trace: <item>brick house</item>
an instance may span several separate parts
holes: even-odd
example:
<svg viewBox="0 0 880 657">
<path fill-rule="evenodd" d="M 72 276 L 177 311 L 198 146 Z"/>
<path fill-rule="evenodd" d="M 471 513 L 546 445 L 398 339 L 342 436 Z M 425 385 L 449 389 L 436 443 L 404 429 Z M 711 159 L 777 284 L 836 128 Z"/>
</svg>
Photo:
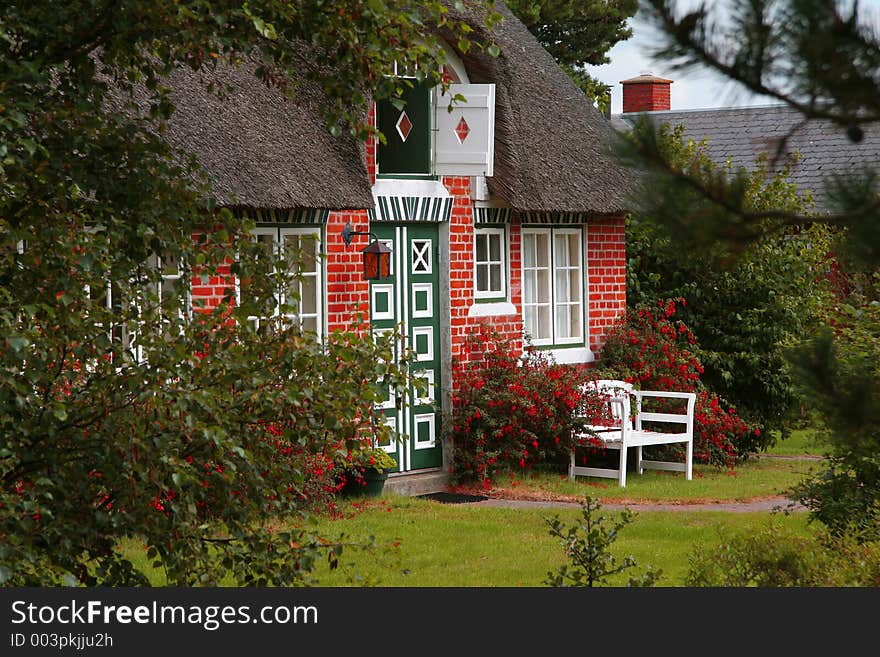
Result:
<svg viewBox="0 0 880 657">
<path fill-rule="evenodd" d="M 256 220 L 256 238 L 281 249 L 313 242 L 321 254 L 300 284 L 299 321 L 320 335 L 347 327 L 362 312 L 375 332 L 401 326 L 417 356 L 419 373 L 430 384 L 427 398 L 412 398 L 400 408 L 390 399 L 385 410 L 386 420 L 409 439 L 386 447 L 399 462 L 400 473 L 389 480 L 389 487 L 409 493 L 440 490 L 448 478 L 448 453 L 441 441 L 441 420 L 450 403 L 452 360 L 460 356 L 465 336 L 480 323 L 488 323 L 522 344 L 523 335 L 564 363 L 590 363 L 601 349 L 606 330 L 625 310 L 624 212 L 634 179 L 605 152 L 614 130 L 521 23 L 499 2 L 504 21 L 492 33 L 502 52 L 496 59 L 477 52 L 462 54 L 447 45 L 447 73 L 469 103 L 447 113 L 448 99 L 423 86 L 414 86 L 402 111 L 382 102 L 370 111 L 389 143 L 360 143 L 347 136 L 331 137 L 317 113 L 323 100 L 319 86 L 303 81 L 292 101 L 279 91 L 263 85 L 246 70 L 227 67 L 208 72 L 177 71 L 170 80 L 177 109 L 166 139 L 197 157 L 221 204 Z M 392 249 L 391 276 L 382 280 L 364 280 L 360 252 L 371 240 L 369 232 Z M 193 302 L 217 304 L 229 281 L 217 279 L 192 287 Z M 206 90 L 209 82 L 233 86 L 222 100 Z M 298 53 L 303 67 L 312 65 L 306 51 Z M 346 226 L 358 233 L 346 242 Z M 479 39 L 486 29 L 474 22 Z"/>
</svg>

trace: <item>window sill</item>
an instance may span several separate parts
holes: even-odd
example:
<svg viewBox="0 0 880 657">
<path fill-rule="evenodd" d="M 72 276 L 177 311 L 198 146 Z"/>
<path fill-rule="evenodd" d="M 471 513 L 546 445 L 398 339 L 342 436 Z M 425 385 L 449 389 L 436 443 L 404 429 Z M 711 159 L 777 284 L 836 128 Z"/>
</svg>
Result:
<svg viewBox="0 0 880 657">
<path fill-rule="evenodd" d="M 517 315 L 517 308 L 511 302 L 489 302 L 487 303 L 476 303 L 470 306 L 468 313 L 468 317 L 485 317 L 507 315 Z"/>
<path fill-rule="evenodd" d="M 534 348 L 548 354 L 559 364 L 570 364 L 589 363 L 595 361 L 595 357 L 592 351 L 588 348 L 583 346 L 570 348 L 559 348 L 543 347 L 536 345 Z"/>
</svg>

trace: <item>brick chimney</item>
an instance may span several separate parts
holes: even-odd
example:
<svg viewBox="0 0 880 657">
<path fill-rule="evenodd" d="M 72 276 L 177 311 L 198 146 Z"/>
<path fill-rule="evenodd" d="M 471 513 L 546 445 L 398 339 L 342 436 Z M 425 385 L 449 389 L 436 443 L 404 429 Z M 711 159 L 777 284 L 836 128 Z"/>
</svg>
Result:
<svg viewBox="0 0 880 657">
<path fill-rule="evenodd" d="M 646 72 L 638 76 L 621 82 L 623 89 L 623 113 L 659 111 L 667 111 L 671 109 L 671 102 L 670 87 L 673 81 L 655 76 Z"/>
</svg>

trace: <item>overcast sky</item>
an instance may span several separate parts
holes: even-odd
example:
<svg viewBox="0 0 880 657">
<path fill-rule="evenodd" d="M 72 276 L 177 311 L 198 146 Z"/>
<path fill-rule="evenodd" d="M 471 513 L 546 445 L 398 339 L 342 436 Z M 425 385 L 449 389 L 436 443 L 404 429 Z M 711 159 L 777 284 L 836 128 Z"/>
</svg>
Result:
<svg viewBox="0 0 880 657">
<path fill-rule="evenodd" d="M 703 73 L 690 72 L 686 75 L 672 71 L 661 63 L 654 62 L 650 56 L 650 48 L 658 43 L 653 28 L 637 16 L 629 21 L 634 33 L 630 39 L 619 43 L 609 51 L 611 64 L 587 67 L 590 74 L 611 87 L 612 101 L 611 114 L 619 114 L 622 110 L 622 87 L 619 82 L 646 72 L 673 80 L 671 87 L 671 110 L 709 108 L 727 106 L 766 105 L 774 100 L 752 94 L 739 85 L 726 80 L 707 71 Z M 880 7 L 880 0 L 861 0 L 860 11 L 877 12 Z M 716 7 L 723 7 L 724 2 L 711 3 Z M 697 0 L 687 0 L 684 4 L 692 4 Z"/>
</svg>

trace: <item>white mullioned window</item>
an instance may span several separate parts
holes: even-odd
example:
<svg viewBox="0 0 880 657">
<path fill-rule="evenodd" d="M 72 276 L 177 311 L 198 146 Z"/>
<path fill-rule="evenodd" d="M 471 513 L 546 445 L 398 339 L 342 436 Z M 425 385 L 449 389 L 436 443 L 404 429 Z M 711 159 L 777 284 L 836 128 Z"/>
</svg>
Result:
<svg viewBox="0 0 880 657">
<path fill-rule="evenodd" d="M 88 299 L 97 306 L 105 308 L 111 316 L 122 316 L 124 310 L 123 306 L 125 302 L 117 284 L 110 282 L 93 285 L 85 285 L 85 292 Z M 129 352 L 132 358 L 137 362 L 142 362 L 144 358 L 141 348 L 137 341 L 137 334 L 131 330 L 124 322 L 112 322 L 108 324 L 99 323 L 95 325 L 107 331 L 108 336 L 115 349 L 120 349 Z"/>
<path fill-rule="evenodd" d="M 143 347 L 139 340 L 139 335 L 148 330 L 141 318 L 146 303 L 153 303 L 138 292 L 137 279 L 133 279 L 127 295 L 123 294 L 116 282 L 111 281 L 96 285 L 85 285 L 85 292 L 88 299 L 94 304 L 104 307 L 117 317 L 131 317 L 136 318 L 133 329 L 126 321 L 112 321 L 107 327 L 108 335 L 115 347 L 129 352 L 132 358 L 139 363 L 144 361 L 146 357 Z M 145 266 L 159 270 L 161 277 L 156 284 L 155 293 L 160 306 L 159 318 L 162 326 L 166 331 L 171 324 L 188 320 L 191 316 L 191 299 L 187 290 L 183 305 L 178 302 L 178 295 L 183 291 L 180 287 L 185 285 L 185 269 L 179 259 L 173 257 L 152 255 Z"/>
<path fill-rule="evenodd" d="M 320 231 L 319 227 L 257 227 L 252 232 L 252 236 L 258 243 L 262 244 L 275 256 L 279 256 L 287 262 L 289 276 L 286 282 L 275 292 L 276 304 L 272 317 L 282 317 L 294 324 L 298 324 L 303 331 L 323 335 L 323 278 L 320 251 Z M 259 330 L 268 318 L 252 316 L 248 318 Z M 239 288 L 239 294 L 246 293 Z"/>
<path fill-rule="evenodd" d="M 173 314 L 180 320 L 185 320 L 191 318 L 191 297 L 187 288 L 183 306 L 178 303 L 178 298 L 187 282 L 185 268 L 179 258 L 167 254 L 159 256 L 152 256 L 151 265 L 159 270 L 161 278 L 157 284 L 156 292 L 161 308 L 163 323 L 168 324 L 173 321 Z M 173 309 L 174 313 L 169 312 Z"/>
<path fill-rule="evenodd" d="M 474 231 L 474 280 L 475 298 L 479 300 L 498 300 L 507 298 L 507 266 L 505 228 L 478 228 Z"/>
<path fill-rule="evenodd" d="M 522 282 L 524 331 L 534 345 L 569 345 L 584 344 L 584 281 L 583 234 L 581 228 L 524 228 L 522 232 Z"/>
</svg>

